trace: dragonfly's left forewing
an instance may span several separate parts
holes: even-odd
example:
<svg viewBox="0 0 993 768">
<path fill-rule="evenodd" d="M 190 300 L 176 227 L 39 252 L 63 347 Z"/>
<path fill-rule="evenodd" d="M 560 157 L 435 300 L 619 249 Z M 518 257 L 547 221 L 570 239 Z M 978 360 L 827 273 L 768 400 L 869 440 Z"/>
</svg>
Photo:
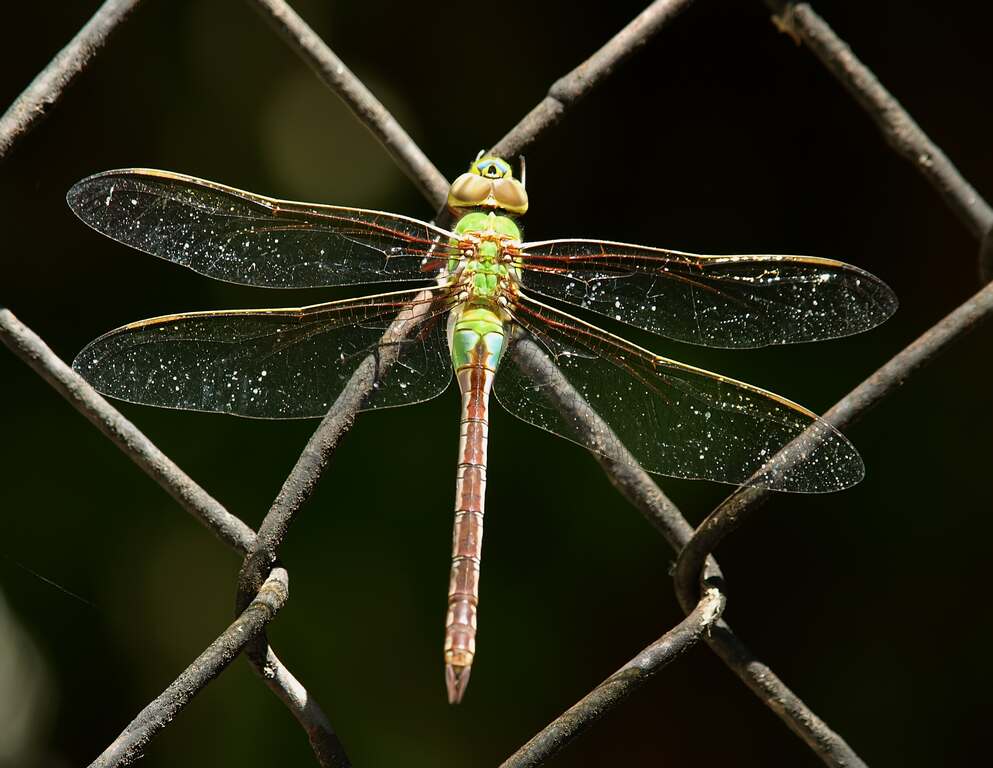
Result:
<svg viewBox="0 0 993 768">
<path fill-rule="evenodd" d="M 130 402 L 172 408 L 226 413 L 248 417 L 282 419 L 323 416 L 360 365 L 366 365 L 376 384 L 364 407 L 368 409 L 415 403 L 438 395 L 448 386 L 452 371 L 445 330 L 445 316 L 450 304 L 445 289 L 433 291 L 404 291 L 299 308 L 197 312 L 150 319 L 116 329 L 88 344 L 77 357 L 72 366 L 101 393 Z"/>
<path fill-rule="evenodd" d="M 128 169 L 98 173 L 75 184 L 66 197 L 71 208 L 87 225 L 122 243 L 216 279 L 247 285 L 278 288 L 304 288 L 433 279 L 443 270 L 452 254 L 451 233 L 416 219 L 378 211 L 277 200 L 197 178 L 171 172 L 145 169 Z"/>
<path fill-rule="evenodd" d="M 563 301 L 672 339 L 714 347 L 742 348 L 834 338 L 864 331 L 885 321 L 897 308 L 894 292 L 872 274 L 843 262 L 802 256 L 758 255 L 707 256 L 607 241 L 566 239 L 522 244 L 524 286 L 533 293 Z"/>
<path fill-rule="evenodd" d="M 658 356 L 591 325 L 522 295 L 512 309 L 513 317 L 558 365 L 542 367 L 541 362 L 513 350 L 497 375 L 495 391 L 502 405 L 525 421 L 562 436 L 607 457 L 622 461 L 634 460 L 649 471 L 675 477 L 704 479 L 794 492 L 827 492 L 847 487 L 860 481 L 865 470 L 857 451 L 842 434 L 806 409 L 762 389 Z M 607 435 L 589 427 L 600 419 L 610 429 Z M 574 395 L 561 386 L 560 375 L 571 384 Z M 789 449 L 772 464 L 766 464 L 787 445 Z"/>
</svg>

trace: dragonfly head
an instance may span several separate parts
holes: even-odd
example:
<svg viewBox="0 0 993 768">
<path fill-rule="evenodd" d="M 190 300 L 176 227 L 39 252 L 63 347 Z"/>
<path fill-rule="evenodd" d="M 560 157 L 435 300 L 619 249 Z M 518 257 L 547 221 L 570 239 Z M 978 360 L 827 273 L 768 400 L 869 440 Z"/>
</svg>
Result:
<svg viewBox="0 0 993 768">
<path fill-rule="evenodd" d="M 508 215 L 521 215 L 526 212 L 528 205 L 528 198 L 522 181 L 514 178 L 512 166 L 500 157 L 481 155 L 470 166 L 469 171 L 461 175 L 453 182 L 448 195 L 448 206 L 457 212 L 469 208 L 497 209 Z"/>
</svg>

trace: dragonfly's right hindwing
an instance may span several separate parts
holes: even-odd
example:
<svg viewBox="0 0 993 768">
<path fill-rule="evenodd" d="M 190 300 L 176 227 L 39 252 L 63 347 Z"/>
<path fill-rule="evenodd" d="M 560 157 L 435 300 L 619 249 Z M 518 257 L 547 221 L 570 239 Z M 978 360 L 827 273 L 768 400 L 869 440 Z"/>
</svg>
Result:
<svg viewBox="0 0 993 768">
<path fill-rule="evenodd" d="M 850 442 L 836 429 L 807 410 L 765 390 L 656 355 L 553 308 L 523 296 L 513 309 L 514 317 L 529 333 L 519 332 L 496 377 L 495 392 L 500 403 L 518 418 L 575 442 L 596 453 L 619 462 L 636 464 L 651 472 L 677 477 L 765 487 L 773 490 L 814 493 L 839 490 L 861 481 L 864 471 L 862 460 Z M 789 446 L 774 462 L 768 462 Z"/>
</svg>

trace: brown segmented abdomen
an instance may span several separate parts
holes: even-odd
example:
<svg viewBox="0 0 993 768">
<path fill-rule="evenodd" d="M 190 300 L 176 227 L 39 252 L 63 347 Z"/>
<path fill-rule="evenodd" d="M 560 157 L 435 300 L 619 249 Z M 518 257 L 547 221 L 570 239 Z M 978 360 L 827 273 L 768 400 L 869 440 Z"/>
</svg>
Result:
<svg viewBox="0 0 993 768">
<path fill-rule="evenodd" d="M 450 703 L 459 703 L 465 691 L 475 651 L 480 560 L 482 543 L 488 430 L 488 403 L 495 373 L 479 361 L 458 370 L 457 377 L 462 394 L 462 411 L 460 423 L 459 459 L 457 475 L 453 550 L 447 613 L 445 642 L 446 684 Z"/>
</svg>

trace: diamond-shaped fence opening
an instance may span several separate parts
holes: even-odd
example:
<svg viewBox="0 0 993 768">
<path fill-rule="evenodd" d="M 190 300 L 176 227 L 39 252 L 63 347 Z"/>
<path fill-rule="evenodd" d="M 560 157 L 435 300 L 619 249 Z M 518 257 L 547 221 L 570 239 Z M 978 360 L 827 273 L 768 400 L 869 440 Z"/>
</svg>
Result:
<svg viewBox="0 0 993 768">
<path fill-rule="evenodd" d="M 319 477 L 354 425 L 361 403 L 375 385 L 374 365 L 360 367 L 313 435 L 257 528 L 249 525 L 192 479 L 116 408 L 103 399 L 47 346 L 41 337 L 4 308 L 0 310 L 0 338 L 13 351 L 200 522 L 243 559 L 236 587 L 236 618 L 167 688 L 142 710 L 94 762 L 94 766 L 125 765 L 156 749 L 153 740 L 175 721 L 181 710 L 195 700 L 241 653 L 247 657 L 263 681 L 286 706 L 305 731 L 318 764 L 325 766 L 348 766 L 345 747 L 349 738 L 339 719 L 347 710 L 349 700 L 366 694 L 334 686 L 320 692 L 321 705 L 301 681 L 311 676 L 306 662 L 293 664 L 295 674 L 278 658 L 268 640 L 269 626 L 289 599 L 288 572 L 293 562 L 281 562 L 280 552 L 299 511 L 315 491 Z M 504 766 L 540 765 L 606 718 L 620 717 L 625 710 L 621 702 L 660 672 L 656 686 L 663 686 L 666 675 L 675 674 L 685 652 L 697 644 L 706 644 L 759 700 L 826 765 L 855 766 L 866 764 L 839 733 L 822 720 L 769 666 L 753 655 L 742 639 L 722 617 L 728 598 L 722 574 L 711 554 L 726 535 L 740 527 L 771 495 L 754 487 L 734 492 L 694 529 L 677 506 L 649 476 L 637 468 L 604 460 L 599 462 L 614 486 L 663 536 L 675 554 L 672 572 L 676 597 L 686 616 L 642 649 L 629 648 L 630 659 L 505 759 Z M 541 157 L 542 140 L 569 132 L 570 121 L 632 124 L 649 118 L 664 123 L 666 110 L 672 110 L 672 121 L 693 120 L 681 112 L 685 106 L 673 98 L 664 110 L 646 108 L 638 99 L 663 99 L 658 83 L 665 81 L 666 72 L 635 73 L 637 62 L 625 63 L 650 43 L 668 35 L 686 34 L 679 25 L 696 23 L 696 34 L 704 32 L 691 17 L 709 3 L 686 0 L 658 0 L 640 13 L 589 58 L 547 88 L 547 95 L 490 149 L 504 156 L 517 156 L 534 149 L 536 159 Z M 824 75 L 811 64 L 813 55 L 876 124 L 896 155 L 908 161 L 934 188 L 942 200 L 979 244 L 979 267 L 984 283 L 993 272 L 993 210 L 959 173 L 949 159 L 820 16 L 807 3 L 788 4 L 767 2 L 776 27 L 805 50 L 796 50 L 797 67 L 807 67 L 818 76 Z M 449 182 L 406 132 L 403 126 L 350 70 L 288 4 L 274 0 L 254 0 L 250 2 L 325 85 L 343 100 L 440 216 Z M 68 87 L 103 55 L 109 38 L 140 3 L 108 0 L 0 119 L 0 159 L 4 159 L 38 127 L 43 116 L 59 109 L 60 100 L 73 98 Z M 961 304 L 950 300 L 943 306 L 954 308 L 919 336 L 892 340 L 890 347 L 896 353 L 823 414 L 828 421 L 844 430 L 857 422 L 870 408 L 885 399 L 953 342 L 982 322 L 993 310 L 993 288 L 987 286 Z M 500 56 L 527 58 L 528 47 L 514 48 L 514 21 L 484 16 L 466 20 L 473 34 L 479 36 L 479 59 L 451 62 L 453 67 L 467 67 L 479 73 L 479 89 L 468 93 L 435 91 L 424 95 L 442 114 L 454 140 L 468 131 L 472 140 L 479 136 L 492 137 L 507 123 L 493 107 L 501 104 L 500 89 L 506 87 L 504 71 L 515 72 L 513 63 L 502 62 Z M 661 200 L 679 200 L 669 186 L 675 177 L 664 160 L 679 149 L 624 152 L 616 162 L 604 147 L 587 145 L 559 153 L 555 173 L 571 175 L 574 180 L 596 188 L 599 171 L 607 178 L 639 178 L 629 189 L 601 187 L 597 209 L 622 208 L 634 219 L 653 213 Z M 908 610 L 914 601 L 900 594 L 880 554 L 880 584 L 864 585 L 867 590 L 878 590 L 878 623 L 871 627 L 851 625 L 838 630 L 847 642 L 868 643 L 887 634 L 887 614 L 893 610 Z M 539 347 L 518 346 L 518 364 L 551 384 L 566 402 L 574 395 Z M 605 101 L 592 108 L 582 100 L 600 89 L 620 88 L 619 81 L 633 76 L 639 80 L 625 111 L 607 110 Z M 218 98 L 223 98 L 225 77 L 261 78 L 265 67 L 251 61 L 251 52 L 244 52 L 245 62 L 213 61 Z M 768 120 L 769 132 L 797 130 L 789 124 L 792 104 L 782 104 L 782 114 L 771 120 L 768 115 L 727 113 L 720 131 L 731 137 L 738 121 Z M 406 44 L 412 58 L 423 43 L 414 29 L 407 36 L 394 29 L 388 32 L 370 23 L 362 32 L 384 49 Z M 801 609 L 780 595 L 768 595 L 769 612 L 781 620 L 781 637 L 790 637 L 799 657 L 805 656 L 803 638 L 791 637 L 790 612 Z M 847 679 L 825 709 L 843 713 L 848 705 L 870 717 L 874 707 L 887 707 L 885 700 L 868 707 Z M 91 547 L 96 558 L 120 557 L 100 547 L 101 519 L 90 520 L 81 528 L 74 546 L 84 551 Z M 685 688 L 694 684 L 682 677 L 683 688 L 665 688 L 674 708 L 698 708 L 700 718 L 709 719 L 706 701 Z M 700 45 L 700 61 L 689 63 L 674 76 L 686 79 L 698 74 L 703 89 L 707 79 L 724 76 L 707 64 L 707 47 Z M 540 588 L 518 583 L 520 601 L 565 600 L 578 607 L 582 601 L 562 597 L 545 585 Z M 390 631 L 398 642 L 406 642 L 403 628 L 396 625 L 413 609 L 398 610 L 396 618 L 381 615 L 368 632 Z M 943 404 L 914 402 L 904 393 L 902 401 L 908 419 L 934 418 Z M 125 672 L 105 669 L 87 679 L 79 675 L 79 684 L 105 690 L 113 699 L 114 677 Z M 45 507 L 45 483 L 59 483 L 60 461 L 49 462 L 35 492 L 39 510 Z M 536 667 L 529 684 L 537 688 L 554 683 L 561 670 L 551 663 Z M 975 270 L 975 263 L 960 253 L 948 254 L 946 270 L 957 277 Z M 205 127 L 214 138 L 228 132 L 234 153 L 241 148 L 242 127 L 232 120 L 232 125 Z M 754 164 L 757 172 L 769 164 L 807 163 L 817 168 L 817 161 L 805 157 L 763 156 Z M 176 622 L 181 624 L 183 612 L 196 613 L 196 594 L 174 594 Z M 483 605 L 485 626 L 496 635 L 499 622 L 513 623 L 515 618 Z M 646 586 L 644 571 L 630 588 L 644 599 L 644 614 L 652 614 L 656 604 L 646 596 L 656 585 Z M 836 215 L 851 215 L 841 200 L 835 210 L 821 210 L 810 220 L 831 228 Z M 121 94 L 138 108 L 154 98 L 155 88 L 169 85 L 150 82 L 147 92 Z M 506 706 L 528 711 L 528 691 L 517 688 L 506 694 Z M 665 740 L 665 718 L 655 723 L 642 714 L 634 727 L 653 730 L 656 739 Z M 957 623 L 942 619 L 942 631 L 966 634 L 973 616 L 961 616 Z M 528 643 L 530 626 L 504 628 L 504 637 L 522 645 Z M 351 666 L 368 667 L 371 675 L 389 661 L 375 655 L 350 661 Z M 266 738 L 264 727 L 245 723 L 240 738 L 248 742 Z M 175 119 L 188 121 L 188 143 L 195 146 L 198 129 L 196 112 Z M 590 429 L 597 429 L 598 417 L 594 410 L 580 409 L 575 415 Z M 718 718 L 708 723 L 715 739 L 729 738 L 729 726 Z M 545 508 L 554 505 L 555 493 L 545 488 L 542 495 L 534 494 L 534 507 Z M 849 160 L 854 195 L 862 194 L 858 159 Z M 314 629 L 308 641 L 316 647 L 326 646 L 333 653 L 333 642 Z M 199 576 L 177 576 L 177 591 L 195 589 Z M 364 562 L 364 568 L 394 568 L 402 580 L 402 562 Z M 93 275 L 75 265 L 67 274 L 82 286 Z M 532 165 L 533 188 L 542 189 L 539 173 L 553 174 L 552 167 Z M 887 258 L 899 259 L 902 269 L 917 270 L 910 254 L 898 253 Z M 262 122 L 262 129 L 277 132 L 283 127 L 278 109 L 275 118 Z M 599 568 L 626 567 L 605 557 L 589 561 Z M 979 437 L 976 442 L 955 446 L 956 451 L 985 450 Z M 638 758 L 618 747 L 618 762 L 637 764 Z M 90 468 L 94 488 L 114 481 L 98 477 L 99 468 Z M 894 687 L 891 696 L 912 696 L 913 685 Z M 612 162 L 628 163 L 624 173 L 607 175 Z M 352 622 L 346 613 L 332 609 L 332 622 Z M 400 516 L 389 518 L 391 527 L 402 534 L 404 519 Z M 457 733 L 464 715 L 452 712 L 451 731 Z M 516 553 L 488 550 L 488 558 L 517 557 Z M 852 533 L 849 538 L 853 549 L 870 539 Z M 886 190 L 866 196 L 883 207 Z M 609 606 L 587 606 L 591 616 L 610 611 Z M 107 125 L 105 130 L 111 143 L 114 130 L 128 130 L 128 126 Z M 903 477 L 897 481 L 909 485 L 926 482 L 925 478 Z M 392 738 L 394 725 L 383 723 L 383 738 Z M 59 441 L 54 435 L 49 442 L 50 450 L 58 457 Z M 833 554 L 842 568 L 849 553 L 837 551 Z M 292 656 L 313 660 L 321 654 L 294 652 Z M 2 295 L 0 300 L 12 304 L 21 301 L 17 295 Z M 986 375 L 987 361 L 977 361 L 977 375 Z M 237 732 L 237 726 L 218 728 L 218 736 Z M 701 156 L 701 172 L 712 173 L 713 167 Z M 184 33 L 210 36 L 192 24 Z M 941 283 L 945 275 L 933 274 L 919 278 Z M 693 498 L 693 493 L 676 484 L 680 497 Z M 405 734 L 418 734 L 418 725 L 399 728 Z M 845 506 L 844 495 L 823 502 Z M 41 233 L 33 241 L 41 251 L 46 247 Z M 81 318 L 86 312 L 85 301 L 72 313 Z M 527 551 L 538 551 L 555 543 L 544 541 Z M 112 44 L 126 46 L 126 30 Z M 368 456 L 377 454 L 376 446 L 362 445 Z M 784 589 L 783 595 L 791 598 L 803 589 Z M 130 702 L 118 702 L 116 711 L 128 711 Z M 797 663 L 817 665 L 821 660 L 810 657 Z M 507 47 L 491 36 L 508 35 Z M 350 149 L 335 147 L 335 151 L 345 159 Z M 866 156 L 878 153 L 878 146 L 863 149 Z M 864 358 L 867 372 L 879 362 Z M 800 91 L 792 96 L 798 104 L 807 97 Z M 586 567 L 581 556 L 576 554 L 577 570 Z M 929 664 L 922 659 L 923 674 L 932 674 Z M 204 751 L 196 743 L 190 743 L 190 753 Z M 814 360 L 797 351 L 797 362 Z M 816 604 L 822 596 L 808 596 L 807 604 Z M 212 748 L 215 754 L 225 754 L 224 744 Z M 555 222 L 551 215 L 544 216 L 541 226 Z M 582 24 L 580 20 L 556 20 L 548 22 Z M 847 354 L 840 345 L 835 345 L 832 354 Z M 124 300 L 140 307 L 141 301 L 132 296 Z M 286 122 L 302 116 L 286 111 Z M 954 490 L 948 489 L 942 496 L 955 500 Z M 422 736 L 428 741 L 443 737 L 433 733 Z M 538 533 L 551 531 L 550 524 L 538 527 Z M 558 188 L 559 204 L 568 184 Z M 575 637 L 575 645 L 583 647 L 587 640 Z M 775 553 L 766 550 L 762 558 L 776 558 Z M 384 444 L 381 451 L 388 456 L 392 446 Z M 803 577 L 781 573 L 782 580 Z M 94 706 L 101 706 L 103 699 L 94 695 Z M 370 463 L 370 474 L 383 471 Z M 570 590 L 561 579 L 557 590 Z M 438 657 L 425 655 L 425 666 Z M 393 59 L 398 67 L 403 57 L 396 54 Z M 360 571 L 353 576 L 358 583 L 364 576 Z M 80 488 L 76 494 L 90 493 L 92 489 Z M 149 641 L 149 651 L 162 645 Z M 242 9 L 234 7 L 223 11 L 232 14 Z M 820 183 L 811 173 L 810 186 Z M 544 207 L 554 209 L 554 201 L 548 200 Z M 71 509 L 50 512 L 71 515 Z M 907 510 L 907 515 L 921 514 L 921 510 Z M 804 188 L 787 193 L 804 195 Z M 8 439 L 18 440 L 16 428 Z M 30 299 L 42 301 L 40 291 Z M 123 517 L 114 517 L 119 525 L 125 524 Z M 369 481 L 381 485 L 382 476 Z M 298 84 L 285 83 L 286 91 Z M 140 56 L 138 47 L 128 53 Z M 454 416 L 449 431 L 455 433 Z M 25 301 L 28 315 L 32 301 Z M 794 225 L 783 221 L 784 230 Z M 581 742 L 570 749 L 582 750 Z M 790 678 L 802 677 L 793 670 Z M 366 189 L 356 180 L 356 189 Z M 336 733 L 332 721 L 344 735 Z M 589 231 L 577 234 L 606 234 Z M 325 586 L 333 593 L 335 584 Z M 101 76 L 113 76 L 104 69 Z M 521 494 L 533 494 L 522 487 Z M 633 619 L 644 622 L 644 615 Z"/>
</svg>

